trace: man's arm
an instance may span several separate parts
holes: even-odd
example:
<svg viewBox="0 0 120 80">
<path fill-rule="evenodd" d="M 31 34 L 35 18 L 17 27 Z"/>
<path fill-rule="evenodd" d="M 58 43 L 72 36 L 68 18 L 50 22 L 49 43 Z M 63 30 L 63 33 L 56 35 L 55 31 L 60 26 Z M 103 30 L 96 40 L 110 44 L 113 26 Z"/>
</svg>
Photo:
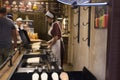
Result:
<svg viewBox="0 0 120 80">
<path fill-rule="evenodd" d="M 17 46 L 17 38 L 16 29 L 12 30 L 12 38 L 14 42 L 14 43 L 13 47 L 16 48 Z"/>
</svg>

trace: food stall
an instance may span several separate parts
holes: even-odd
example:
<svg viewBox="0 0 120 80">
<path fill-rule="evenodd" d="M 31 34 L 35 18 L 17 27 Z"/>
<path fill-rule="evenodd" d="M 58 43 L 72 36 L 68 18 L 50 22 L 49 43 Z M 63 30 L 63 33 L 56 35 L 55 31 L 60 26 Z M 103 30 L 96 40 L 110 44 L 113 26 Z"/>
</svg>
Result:
<svg viewBox="0 0 120 80">
<path fill-rule="evenodd" d="M 14 56 L 15 55 L 11 55 L 9 58 L 8 63 L 9 61 L 11 66 L 13 66 L 14 64 L 14 67 L 6 79 L 6 80 L 45 80 L 40 78 L 43 78 L 41 77 L 43 73 L 46 73 L 47 75 L 47 80 L 53 80 L 53 76 L 52 78 L 53 73 L 57 73 L 58 77 L 59 80 L 60 78 L 60 74 L 61 76 L 62 72 L 65 72 L 67 74 L 68 78 L 67 80 L 78 80 L 76 79 L 85 80 L 97 80 L 94 75 L 90 72 L 89 71 L 85 66 L 82 71 L 66 71 L 58 64 L 58 60 L 57 59 L 54 55 L 51 50 L 47 48 L 47 44 L 46 41 L 42 40 L 40 40 L 36 42 L 37 41 L 33 42 L 35 41 L 32 42 L 28 40 L 30 38 L 27 38 L 23 31 L 21 38 L 22 37 L 24 37 L 20 39 L 24 40 L 26 39 L 25 43 L 24 41 L 23 41 L 20 47 L 19 51 L 21 51 L 22 49 L 22 52 L 18 54 L 22 54 L 17 62 L 17 63 L 15 66 L 13 61 L 12 60 L 12 59 Z M 24 52 L 23 49 L 23 47 L 24 48 Z M 23 36 L 24 34 L 25 36 Z M 7 71 L 6 72 L 7 74 Z M 36 78 L 37 76 L 37 79 Z"/>
<path fill-rule="evenodd" d="M 84 66 L 83 71 L 65 71 L 58 63 L 57 58 L 55 57 L 50 49 L 47 49 L 47 44 L 45 40 L 47 39 L 47 36 L 46 36 L 48 28 L 46 24 L 44 14 L 44 10 L 47 10 L 48 6 L 55 7 L 56 4 L 57 6 L 57 2 L 54 6 L 53 4 L 55 3 L 48 4 L 48 1 L 44 2 L 38 3 L 40 2 L 33 3 L 35 2 L 29 2 L 21 0 L 20 1 L 18 5 L 16 1 L 12 1 L 12 3 L 9 3 L 8 0 L 2 3 L 4 3 L 4 7 L 5 5 L 9 11 L 10 10 L 15 16 L 15 18 L 19 16 L 25 19 L 22 21 L 25 22 L 27 24 L 34 22 L 33 24 L 34 28 L 32 28 L 26 31 L 24 30 L 19 31 L 22 41 L 22 43 L 20 43 L 20 49 L 19 47 L 17 51 L 19 58 L 16 63 L 15 65 L 13 60 L 14 56 L 15 55 L 10 55 L 5 65 L 8 64 L 13 67 L 13 68 L 9 73 L 8 77 L 5 79 L 0 79 L 3 80 L 34 80 L 33 77 L 33 76 L 36 72 L 37 74 L 38 79 L 35 80 L 41 80 L 40 76 L 41 76 L 43 72 L 47 73 L 48 75 L 48 80 L 52 80 L 52 76 L 51 76 L 53 72 L 56 72 L 59 76 L 60 79 L 60 75 L 62 72 L 66 72 L 68 74 L 69 80 L 79 80 L 77 79 L 86 80 L 97 80 Z M 59 10 L 54 12 L 56 12 L 60 11 L 58 15 L 61 15 L 61 13 L 60 13 L 62 9 L 56 9 Z M 35 7 L 38 6 L 39 6 L 39 8 Z M 4 75 L 0 75 L 0 77 L 2 76 Z M 10 68 L 10 67 L 8 68 L 9 70 Z M 5 71 L 1 72 L 4 73 L 4 72 Z M 26 3 L 26 8 L 25 6 Z M 35 30 L 30 30 L 33 29 Z M 45 8 L 44 6 L 45 4 Z M 61 8 L 60 6 L 59 8 Z M 6 66 L 8 67 L 8 65 Z M 19 56 L 20 55 L 22 56 Z M 14 64 L 14 67 L 13 66 Z"/>
</svg>

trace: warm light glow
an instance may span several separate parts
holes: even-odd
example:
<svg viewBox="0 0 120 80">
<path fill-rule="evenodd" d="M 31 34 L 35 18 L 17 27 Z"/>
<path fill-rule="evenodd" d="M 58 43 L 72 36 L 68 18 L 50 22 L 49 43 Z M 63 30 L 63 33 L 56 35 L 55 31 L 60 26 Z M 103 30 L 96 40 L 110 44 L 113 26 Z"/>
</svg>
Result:
<svg viewBox="0 0 120 80">
<path fill-rule="evenodd" d="M 29 3 L 27 4 L 31 6 L 33 4 L 31 2 L 27 2 Z"/>
</svg>

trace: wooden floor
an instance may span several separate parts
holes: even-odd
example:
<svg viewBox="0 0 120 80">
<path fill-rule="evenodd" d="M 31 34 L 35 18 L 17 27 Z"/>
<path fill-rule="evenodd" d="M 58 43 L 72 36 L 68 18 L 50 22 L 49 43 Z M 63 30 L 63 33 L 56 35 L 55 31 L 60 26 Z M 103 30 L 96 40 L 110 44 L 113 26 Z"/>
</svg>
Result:
<svg viewBox="0 0 120 80">
<path fill-rule="evenodd" d="M 65 63 L 64 62 L 63 67 L 64 71 L 74 71 L 73 66 L 69 64 Z"/>
</svg>

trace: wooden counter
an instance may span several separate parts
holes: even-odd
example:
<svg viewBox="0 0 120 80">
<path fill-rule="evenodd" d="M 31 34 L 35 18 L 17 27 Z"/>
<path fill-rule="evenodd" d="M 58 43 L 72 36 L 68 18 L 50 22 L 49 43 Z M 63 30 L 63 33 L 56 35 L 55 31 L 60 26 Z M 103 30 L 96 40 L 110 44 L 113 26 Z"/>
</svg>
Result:
<svg viewBox="0 0 120 80">
<path fill-rule="evenodd" d="M 20 59 L 22 55 L 22 51 L 20 55 L 18 50 L 15 55 L 14 55 L 12 59 L 13 64 L 10 68 L 10 62 L 6 62 L 8 63 L 4 66 L 6 67 L 3 67 L 0 71 L 0 80 L 7 80 L 10 75 L 14 70 L 16 66 L 18 63 L 18 62 Z"/>
</svg>

